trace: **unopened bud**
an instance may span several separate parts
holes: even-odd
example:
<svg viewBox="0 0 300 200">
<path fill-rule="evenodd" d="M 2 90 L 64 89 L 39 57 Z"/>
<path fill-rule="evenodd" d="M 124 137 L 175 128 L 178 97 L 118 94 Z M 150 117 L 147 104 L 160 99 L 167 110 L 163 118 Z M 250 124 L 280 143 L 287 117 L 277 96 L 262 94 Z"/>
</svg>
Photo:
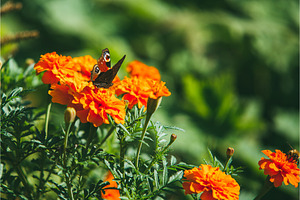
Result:
<svg viewBox="0 0 300 200">
<path fill-rule="evenodd" d="M 232 157 L 234 153 L 234 148 L 228 147 L 226 151 L 226 153 L 227 157 Z"/>
<path fill-rule="evenodd" d="M 176 140 L 177 136 L 176 134 L 172 134 L 170 137 L 170 140 L 169 145 L 170 145 Z"/>
<path fill-rule="evenodd" d="M 72 107 L 67 107 L 67 109 L 65 111 L 64 115 L 64 119 L 66 124 L 70 124 L 70 123 L 74 122 L 74 121 L 76 117 L 76 110 Z"/>
<path fill-rule="evenodd" d="M 162 99 L 162 97 L 160 97 L 156 99 L 148 98 L 147 105 L 147 115 L 151 115 L 156 111 L 160 104 Z"/>
<path fill-rule="evenodd" d="M 27 58 L 25 61 L 26 65 L 29 66 L 35 63 L 35 61 L 31 58 Z"/>
</svg>

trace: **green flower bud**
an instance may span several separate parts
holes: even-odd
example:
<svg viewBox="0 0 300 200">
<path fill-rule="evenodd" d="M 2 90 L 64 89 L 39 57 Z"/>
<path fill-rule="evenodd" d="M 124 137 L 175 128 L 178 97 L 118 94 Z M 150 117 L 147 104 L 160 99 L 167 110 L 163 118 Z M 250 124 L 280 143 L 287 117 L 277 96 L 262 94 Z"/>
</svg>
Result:
<svg viewBox="0 0 300 200">
<path fill-rule="evenodd" d="M 67 107 L 67 109 L 65 111 L 64 115 L 64 119 L 66 124 L 70 124 L 70 123 L 74 122 L 74 121 L 76 117 L 76 110 L 72 107 Z"/>
</svg>

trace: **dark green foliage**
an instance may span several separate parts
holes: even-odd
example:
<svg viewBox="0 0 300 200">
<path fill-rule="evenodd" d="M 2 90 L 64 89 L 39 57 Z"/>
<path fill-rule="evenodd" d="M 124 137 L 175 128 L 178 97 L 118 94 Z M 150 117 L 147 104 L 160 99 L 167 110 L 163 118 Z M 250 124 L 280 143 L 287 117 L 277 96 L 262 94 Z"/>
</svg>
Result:
<svg viewBox="0 0 300 200">
<path fill-rule="evenodd" d="M 127 112 L 126 124 L 117 124 L 109 117 L 111 123 L 110 130 L 107 125 L 96 128 L 91 125 L 87 126 L 78 120 L 64 129 L 62 124 L 56 125 L 57 130 L 48 132 L 44 129 L 40 130 L 34 124 L 42 117 L 49 121 L 49 116 L 44 116 L 47 112 L 38 112 L 36 108 L 29 107 L 30 103 L 24 103 L 24 97 L 31 92 L 26 91 L 20 86 L 6 93 L 1 89 L 2 100 L 1 105 L 1 156 L 2 160 L 1 169 L 1 192 L 5 198 L 36 199 L 101 199 L 101 192 L 106 192 L 102 189 L 109 184 L 97 176 L 90 177 L 91 173 L 105 171 L 110 170 L 119 184 L 118 189 L 124 199 L 153 199 L 157 197 L 164 197 L 179 187 L 175 183 L 181 181 L 183 170 L 175 167 L 176 163 L 175 157 L 171 157 L 168 163 L 167 156 L 170 145 L 165 138 L 167 129 L 174 130 L 182 130 L 175 127 L 164 127 L 159 122 L 154 123 L 150 121 L 144 141 L 140 140 L 146 116 L 143 108 L 139 109 L 135 107 Z M 114 155 L 103 150 L 102 147 L 116 130 L 120 146 L 120 155 Z M 138 170 L 134 164 L 135 155 L 128 154 L 127 150 L 135 146 L 136 142 L 143 142 L 145 149 L 151 147 L 152 151 L 144 150 L 141 157 L 141 166 Z M 8 79 L 3 75 L 3 88 L 8 88 L 6 83 L 15 82 L 13 78 Z M 105 138 L 98 137 L 100 132 L 106 134 Z"/>
<path fill-rule="evenodd" d="M 287 143 L 299 150 L 299 1 L 295 0 L 263 1 L 259 0 L 243 1 L 188 1 L 174 0 L 160 1 L 154 0 L 137 3 L 133 1 L 105 1 L 101 0 L 85 1 L 47 1 L 33 0 L 23 1 L 23 10 L 3 15 L 1 32 L 3 36 L 25 29 L 38 29 L 40 37 L 34 40 L 23 41 L 17 44 L 1 45 L 2 57 L 9 57 L 14 53 L 18 63 L 23 63 L 26 58 L 33 58 L 36 62 L 41 55 L 55 50 L 58 54 L 74 56 L 91 55 L 96 59 L 100 55 L 100 50 L 106 47 L 110 48 L 113 61 L 125 54 L 129 57 L 124 64 L 136 59 L 158 68 L 172 95 L 164 99 L 162 105 L 163 109 L 159 109 L 156 114 L 164 125 L 178 125 L 187 132 L 178 134 L 178 141 L 171 147 L 180 163 L 168 169 L 182 170 L 201 165 L 203 158 L 211 159 L 207 149 L 211 149 L 220 160 L 226 160 L 224 150 L 229 146 L 235 147 L 236 152 L 233 166 L 245 166 L 238 183 L 244 188 L 240 199 L 253 199 L 265 179 L 264 174 L 258 170 L 257 162 L 263 156 L 261 149 L 280 149 L 286 152 L 291 149 Z M 46 97 L 48 87 L 35 87 L 41 84 L 40 77 L 33 76 L 32 65 L 24 70 L 18 67 L 15 61 L 11 59 L 3 63 L 1 71 L 1 98 L 6 98 L 14 88 L 21 87 L 26 90 L 30 88 L 37 89 L 35 99 L 40 101 L 39 109 L 50 102 Z M 118 126 L 116 131 L 121 144 L 120 148 L 126 148 L 130 158 L 134 156 L 129 147 L 136 145 L 142 131 L 144 112 L 135 108 L 137 113 L 128 113 L 125 126 Z M 59 145 L 63 145 L 63 135 L 59 121 L 54 116 L 49 126 L 52 136 L 43 140 L 43 122 L 37 122 L 39 132 L 35 132 L 35 127 L 29 127 L 42 144 L 35 143 L 28 148 L 46 149 L 57 156 L 62 149 Z M 148 142 L 155 139 L 153 127 L 147 133 L 142 155 L 143 163 L 149 164 L 155 153 L 154 149 L 157 143 Z M 270 194 L 269 199 L 298 199 L 298 190 L 294 188 L 281 187 Z M 98 137 L 92 140 L 92 145 L 98 145 L 108 132 L 109 127 L 104 127 L 96 131 Z M 109 153 L 117 154 L 119 146 L 104 143 L 101 147 L 107 147 Z M 80 144 L 85 144 L 89 128 L 81 124 L 74 129 L 81 127 L 86 137 L 81 139 Z M 62 117 L 61 107 L 56 105 L 52 112 Z M 125 73 L 125 66 L 119 71 L 120 79 Z M 69 145 L 77 140 L 71 133 Z M 33 116 L 40 117 L 39 110 L 33 110 Z M 20 106 L 18 111 L 20 119 L 24 114 Z M 11 122 L 1 120 L 2 126 L 7 126 Z M 182 199 L 186 198 L 176 193 L 174 198 Z M 42 147 L 48 140 L 48 148 Z M 182 163 L 193 163 L 189 167 Z M 17 97 L 11 104 L 21 98 Z M 30 136 L 24 136 L 28 141 Z M 1 136 L 1 140 L 8 136 Z"/>
<path fill-rule="evenodd" d="M 147 157 L 141 157 L 141 167 L 137 169 L 133 160 L 135 159 L 135 155 L 125 158 L 122 162 L 122 157 L 120 165 L 118 162 L 119 159 L 105 160 L 106 166 L 110 169 L 116 180 L 119 180 L 122 189 L 120 191 L 121 195 L 124 195 L 123 199 L 154 199 L 157 197 L 165 197 L 169 192 L 173 192 L 176 189 L 180 188 L 175 183 L 181 180 L 183 173 L 182 169 L 172 168 L 176 163 L 175 157 L 171 157 L 170 162 L 167 162 L 167 151 L 169 147 L 165 138 L 164 139 L 166 128 L 158 123 L 151 123 L 147 129 L 147 134 L 144 141 L 142 141 L 146 148 L 151 146 L 151 151 L 146 153 L 152 155 L 150 159 Z M 128 147 L 140 137 L 144 122 L 143 117 L 145 117 L 144 108 L 140 109 L 134 107 L 131 111 L 127 113 L 128 118 L 125 125 L 119 125 L 118 138 L 119 136 L 120 143 L 123 147 L 121 151 L 126 152 Z M 171 172 L 169 168 L 173 169 Z"/>
</svg>

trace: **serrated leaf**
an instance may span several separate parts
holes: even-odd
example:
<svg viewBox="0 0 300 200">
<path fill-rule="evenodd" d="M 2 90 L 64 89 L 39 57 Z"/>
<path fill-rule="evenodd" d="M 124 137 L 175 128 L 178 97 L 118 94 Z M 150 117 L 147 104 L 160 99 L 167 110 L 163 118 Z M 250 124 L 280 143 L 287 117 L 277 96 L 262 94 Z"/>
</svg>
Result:
<svg viewBox="0 0 300 200">
<path fill-rule="evenodd" d="M 209 156 L 212 163 L 214 162 L 214 157 L 211 151 L 210 150 L 209 148 L 208 150 Z"/>
<path fill-rule="evenodd" d="M 156 188 L 160 188 L 159 179 L 158 175 L 157 170 L 154 170 L 153 175 L 155 183 Z"/>
<path fill-rule="evenodd" d="M 26 77 L 31 73 L 34 71 L 34 64 L 32 64 L 28 66 L 23 73 L 23 77 L 25 78 Z"/>
<path fill-rule="evenodd" d="M 172 155 L 170 160 L 170 164 L 171 166 L 176 164 L 177 160 L 175 156 Z"/>
<path fill-rule="evenodd" d="M 166 159 L 161 160 L 164 162 L 162 162 L 163 164 L 163 168 L 162 181 L 163 185 L 166 185 L 168 180 L 168 172 Z"/>
<path fill-rule="evenodd" d="M 164 126 L 165 129 L 170 129 L 180 131 L 185 132 L 185 130 L 181 128 L 174 126 Z"/>
<path fill-rule="evenodd" d="M 118 124 L 117 126 L 127 133 L 129 136 L 130 134 L 126 128 L 121 124 Z"/>
<path fill-rule="evenodd" d="M 12 77 L 16 77 L 20 75 L 23 71 L 24 70 L 20 68 L 17 63 L 14 59 L 10 59 L 8 62 L 9 76 Z"/>
<path fill-rule="evenodd" d="M 0 164 L 0 179 L 2 179 L 3 169 L 4 166 L 1 162 Z"/>
<path fill-rule="evenodd" d="M 18 87 L 14 89 L 10 92 L 10 93 L 7 98 L 7 99 L 11 100 L 10 99 L 15 97 L 19 95 L 23 90 L 23 88 L 22 87 Z"/>
<path fill-rule="evenodd" d="M 169 184 L 174 182 L 179 181 L 181 180 L 183 175 L 183 171 L 179 171 L 177 172 L 169 178 L 168 183 Z"/>
</svg>

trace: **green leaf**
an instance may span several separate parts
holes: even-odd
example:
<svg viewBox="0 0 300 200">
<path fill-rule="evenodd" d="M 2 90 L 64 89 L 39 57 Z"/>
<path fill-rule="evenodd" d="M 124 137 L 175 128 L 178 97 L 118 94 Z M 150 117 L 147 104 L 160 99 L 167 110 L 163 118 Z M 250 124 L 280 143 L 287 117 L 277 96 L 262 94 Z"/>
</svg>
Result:
<svg viewBox="0 0 300 200">
<path fill-rule="evenodd" d="M 4 166 L 1 162 L 0 165 L 0 179 L 2 179 L 3 170 L 3 166 Z"/>
<path fill-rule="evenodd" d="M 177 161 L 176 157 L 172 155 L 171 154 L 170 162 L 170 166 L 175 165 Z"/>
<path fill-rule="evenodd" d="M 7 99 L 11 100 L 9 99 L 14 98 L 17 97 L 23 90 L 23 88 L 22 87 L 18 87 L 14 89 L 13 89 L 10 93 L 7 98 Z"/>
<path fill-rule="evenodd" d="M 166 185 L 168 180 L 168 173 L 167 162 L 165 158 L 164 157 L 162 161 L 163 165 L 163 169 L 162 180 L 163 185 Z"/>
<path fill-rule="evenodd" d="M 158 173 L 156 169 L 154 169 L 153 175 L 155 183 L 156 188 L 160 188 L 159 180 Z"/>
</svg>

